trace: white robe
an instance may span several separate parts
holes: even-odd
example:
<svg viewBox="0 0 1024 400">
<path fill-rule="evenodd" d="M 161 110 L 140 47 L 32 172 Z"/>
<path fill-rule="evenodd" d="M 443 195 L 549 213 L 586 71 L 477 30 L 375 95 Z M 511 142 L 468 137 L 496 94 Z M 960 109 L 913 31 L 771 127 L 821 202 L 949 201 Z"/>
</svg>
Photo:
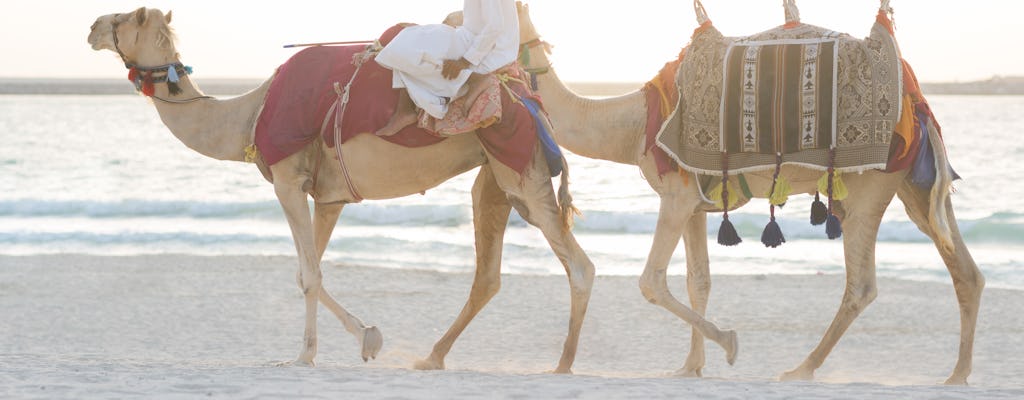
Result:
<svg viewBox="0 0 1024 400">
<path fill-rule="evenodd" d="M 393 88 L 407 88 L 410 97 L 417 106 L 436 118 L 443 118 L 447 110 L 447 103 L 465 92 L 464 85 L 472 73 L 488 74 L 515 61 L 518 55 L 519 37 L 518 20 L 514 0 L 464 0 L 463 25 L 455 28 L 443 24 L 414 26 L 403 29 L 375 58 L 377 63 L 393 71 Z M 448 80 L 441 75 L 444 60 L 452 60 L 464 58 L 471 63 L 471 68 L 462 71 L 456 79 Z"/>
</svg>

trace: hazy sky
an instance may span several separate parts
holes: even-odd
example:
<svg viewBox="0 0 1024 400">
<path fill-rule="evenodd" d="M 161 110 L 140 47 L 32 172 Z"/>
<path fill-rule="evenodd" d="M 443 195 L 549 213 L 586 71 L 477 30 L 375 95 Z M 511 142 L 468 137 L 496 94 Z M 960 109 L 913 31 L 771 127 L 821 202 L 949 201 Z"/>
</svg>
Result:
<svg viewBox="0 0 1024 400">
<path fill-rule="evenodd" d="M 218 0 L 129 1 L 119 0 L 20 0 L 6 2 L 0 15 L 0 77 L 120 78 L 127 74 L 114 53 L 92 51 L 86 42 L 90 26 L 99 15 L 130 11 L 142 6 L 174 11 L 172 25 L 178 33 L 178 47 L 183 62 L 194 67 L 197 78 L 264 78 L 296 51 L 281 46 L 288 43 L 373 39 L 395 22 L 438 23 L 448 12 L 462 8 L 462 0 L 297 0 L 273 2 Z M 696 25 L 691 0 L 529 0 L 532 16 L 543 38 L 555 46 L 552 58 L 562 78 L 568 81 L 646 81 L 685 44 Z M 897 37 L 904 55 L 922 81 L 965 81 L 986 79 L 994 75 L 1024 75 L 1024 53 L 1014 44 L 1023 32 L 1024 2 L 1005 0 L 891 0 L 896 12 Z M 716 26 L 726 35 L 735 36 L 755 33 L 783 23 L 782 0 L 703 0 L 704 4 Z M 873 0 L 798 0 L 803 21 L 861 37 L 868 33 L 879 3 Z"/>
</svg>

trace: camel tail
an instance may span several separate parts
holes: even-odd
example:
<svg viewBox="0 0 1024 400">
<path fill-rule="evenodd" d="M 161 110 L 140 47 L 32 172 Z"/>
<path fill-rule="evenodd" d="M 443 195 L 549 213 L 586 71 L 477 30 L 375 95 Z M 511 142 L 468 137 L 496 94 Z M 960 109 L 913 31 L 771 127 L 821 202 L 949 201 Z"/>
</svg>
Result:
<svg viewBox="0 0 1024 400">
<path fill-rule="evenodd" d="M 940 246 L 948 252 L 952 253 L 955 248 L 952 238 L 947 205 L 952 187 L 953 177 L 943 142 L 933 121 L 929 121 L 927 126 L 930 144 L 934 153 L 936 176 L 935 181 L 931 189 L 929 203 L 929 223 L 938 240 Z"/>
<path fill-rule="evenodd" d="M 560 184 L 558 191 L 557 199 L 560 211 L 560 215 L 564 230 L 567 231 L 573 227 L 575 215 L 581 215 L 581 213 L 572 203 L 572 197 L 569 191 L 569 167 L 564 156 L 561 157 L 562 169 Z"/>
</svg>

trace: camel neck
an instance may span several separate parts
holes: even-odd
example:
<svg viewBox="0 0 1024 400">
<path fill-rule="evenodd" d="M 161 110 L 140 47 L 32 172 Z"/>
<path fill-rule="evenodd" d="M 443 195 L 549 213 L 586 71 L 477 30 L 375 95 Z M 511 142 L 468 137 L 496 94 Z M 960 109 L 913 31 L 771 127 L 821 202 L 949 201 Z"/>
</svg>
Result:
<svg viewBox="0 0 1024 400">
<path fill-rule="evenodd" d="M 153 102 L 162 121 L 177 138 L 188 147 L 206 156 L 221 160 L 244 161 L 244 148 L 251 143 L 251 136 L 259 108 L 269 87 L 267 83 L 241 96 L 223 100 L 205 96 L 198 88 L 190 77 L 182 77 L 179 83 L 182 92 L 171 97 L 166 84 L 156 84 Z"/>
<path fill-rule="evenodd" d="M 544 106 L 552 119 L 554 130 L 553 135 L 559 144 L 572 152 L 586 157 L 636 165 L 639 161 L 637 151 L 643 143 L 644 137 L 646 101 L 642 91 L 636 91 L 620 96 L 604 98 L 592 98 L 581 96 L 571 90 L 559 77 L 554 68 L 549 68 L 547 72 L 537 76 L 537 90 L 544 102 Z M 540 62 L 547 63 L 546 55 L 541 51 L 536 51 L 535 57 L 543 57 Z"/>
</svg>

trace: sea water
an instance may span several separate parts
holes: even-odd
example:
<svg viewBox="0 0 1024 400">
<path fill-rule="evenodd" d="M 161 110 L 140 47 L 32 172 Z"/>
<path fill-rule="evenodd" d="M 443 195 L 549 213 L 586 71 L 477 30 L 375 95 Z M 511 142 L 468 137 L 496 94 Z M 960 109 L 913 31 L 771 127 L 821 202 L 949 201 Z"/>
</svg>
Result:
<svg viewBox="0 0 1024 400">
<path fill-rule="evenodd" d="M 134 95 L 2 95 L 0 105 L 0 255 L 21 255 L 65 253 L 107 255 L 166 254 L 230 255 L 295 255 L 295 250 L 287 224 L 271 187 L 252 164 L 211 160 L 190 150 L 171 135 L 148 100 Z M 1024 96 L 930 96 L 930 102 L 943 129 L 950 160 L 961 177 L 952 200 L 964 239 L 991 287 L 1024 288 L 1024 150 L 1020 127 L 1024 126 Z M 476 170 L 456 177 L 421 195 L 346 205 L 324 258 L 329 262 L 415 269 L 466 272 L 475 268 L 470 191 Z M 635 167 L 567 154 L 575 203 L 585 214 L 577 219 L 574 232 L 601 274 L 639 275 L 647 263 L 660 201 Z M 776 214 L 788 242 L 773 250 L 758 242 L 767 218 L 767 202 L 757 199 L 730 216 L 744 241 L 737 247 L 723 247 L 714 243 L 721 214 L 708 215 L 708 235 L 712 274 L 792 274 L 843 273 L 842 241 L 828 241 L 823 226 L 809 225 L 810 196 L 795 196 Z M 949 283 L 949 276 L 931 241 L 908 219 L 899 200 L 895 198 L 882 222 L 876 251 L 877 273 L 882 276 Z M 540 233 L 513 214 L 505 237 L 503 272 L 515 274 L 564 274 L 563 269 Z M 669 267 L 670 274 L 685 275 L 685 254 L 680 243 Z"/>
</svg>

